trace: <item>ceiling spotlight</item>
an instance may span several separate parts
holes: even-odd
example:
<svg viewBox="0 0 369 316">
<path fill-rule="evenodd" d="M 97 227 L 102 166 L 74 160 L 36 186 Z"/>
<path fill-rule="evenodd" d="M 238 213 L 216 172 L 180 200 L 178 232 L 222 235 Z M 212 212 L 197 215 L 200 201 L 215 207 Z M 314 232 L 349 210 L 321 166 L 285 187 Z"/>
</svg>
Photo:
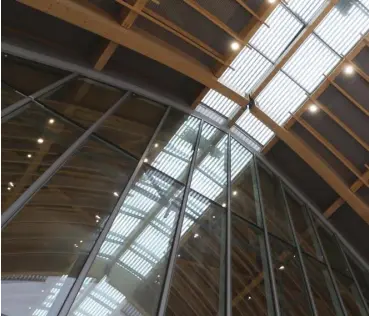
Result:
<svg viewBox="0 0 369 316">
<path fill-rule="evenodd" d="M 223 207 L 225 208 L 226 207 L 226 203 L 223 203 L 222 206 Z"/>
<path fill-rule="evenodd" d="M 311 104 L 308 109 L 310 109 L 308 110 L 312 113 L 316 113 L 318 110 L 318 106 L 314 104 Z"/>
<path fill-rule="evenodd" d="M 272 4 L 276 2 L 276 0 L 268 0 L 268 2 Z"/>
<path fill-rule="evenodd" d="M 44 139 L 42 138 L 40 138 L 36 141 L 40 144 L 42 144 L 44 141 Z"/>
<path fill-rule="evenodd" d="M 118 192 L 114 192 L 113 195 L 117 197 L 119 196 Z"/>
<path fill-rule="evenodd" d="M 27 158 L 32 158 L 32 154 L 27 154 Z"/>
<path fill-rule="evenodd" d="M 6 189 L 9 191 L 12 189 L 9 187 Z"/>
<path fill-rule="evenodd" d="M 236 191 L 234 191 L 232 192 L 233 196 L 236 196 L 238 192 Z"/>
<path fill-rule="evenodd" d="M 14 187 L 14 183 L 13 182 L 9 182 L 9 186 Z"/>
<path fill-rule="evenodd" d="M 83 243 L 83 240 L 80 240 L 80 243 Z"/>
<path fill-rule="evenodd" d="M 54 124 L 55 120 L 52 118 L 50 119 L 49 119 L 48 123 L 50 124 Z"/>
<path fill-rule="evenodd" d="M 159 146 L 158 142 L 157 144 L 156 142 L 154 145 L 155 148 L 158 148 Z"/>
<path fill-rule="evenodd" d="M 349 64 L 348 64 L 346 65 L 345 65 L 344 69 L 344 73 L 347 75 L 352 75 L 355 71 L 353 66 Z"/>
<path fill-rule="evenodd" d="M 96 223 L 99 223 L 99 220 L 97 218 Z"/>
<path fill-rule="evenodd" d="M 178 253 L 177 257 L 181 257 L 180 253 L 179 255 Z"/>
<path fill-rule="evenodd" d="M 283 265 L 279 267 L 279 270 L 284 270 L 285 268 Z"/>
<path fill-rule="evenodd" d="M 96 220 L 97 219 L 100 219 L 100 216 L 99 215 L 95 215 Z"/>
<path fill-rule="evenodd" d="M 240 46 L 240 44 L 239 43 L 235 41 L 236 42 L 232 42 L 231 44 L 231 48 L 234 52 L 235 51 L 239 50 Z"/>
<path fill-rule="evenodd" d="M 78 245 L 76 244 L 73 245 L 77 248 L 78 248 Z"/>
<path fill-rule="evenodd" d="M 146 159 L 145 157 L 144 162 L 147 163 L 148 161 L 147 157 Z"/>
<path fill-rule="evenodd" d="M 212 218 L 215 219 L 217 217 L 213 215 Z"/>
<path fill-rule="evenodd" d="M 248 296 L 248 300 L 251 300 L 252 299 L 251 296 Z"/>
<path fill-rule="evenodd" d="M 199 237 L 199 234 L 197 233 L 195 233 L 194 236 L 195 239 Z"/>
</svg>

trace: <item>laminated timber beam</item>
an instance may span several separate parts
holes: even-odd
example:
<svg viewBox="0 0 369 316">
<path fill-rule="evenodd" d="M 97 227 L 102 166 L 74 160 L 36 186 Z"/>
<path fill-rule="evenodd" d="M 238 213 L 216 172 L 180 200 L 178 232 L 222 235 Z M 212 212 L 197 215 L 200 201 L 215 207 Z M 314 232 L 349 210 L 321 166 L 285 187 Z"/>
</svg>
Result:
<svg viewBox="0 0 369 316">
<path fill-rule="evenodd" d="M 366 40 L 365 36 L 361 41 L 359 41 L 356 45 L 348 54 L 334 69 L 327 77 L 332 81 L 339 75 L 345 65 L 352 62 L 353 60 L 359 53 L 366 44 Z M 321 94 L 328 88 L 329 84 L 329 80 L 324 80 L 322 83 L 315 91 L 305 102 L 295 114 L 296 117 L 300 117 L 308 108 L 308 106 L 312 103 L 311 99 L 318 99 Z M 279 138 L 275 137 L 264 147 L 263 152 L 265 154 L 275 145 Z M 291 117 L 284 126 L 286 129 L 290 129 L 296 121 L 294 117 Z"/>
<path fill-rule="evenodd" d="M 243 107 L 248 103 L 248 100 L 217 81 L 217 78 L 207 69 L 179 53 L 175 52 L 173 48 L 169 47 L 163 42 L 155 40 L 131 30 L 124 29 L 118 23 L 102 10 L 99 9 L 87 2 L 68 0 L 20 0 L 20 2 L 41 11 L 54 16 L 124 46 L 173 69 L 199 82 L 223 95 Z M 262 122 L 271 129 L 324 179 L 368 224 L 369 222 L 369 207 L 349 189 L 339 176 L 313 151 L 300 139 L 279 125 L 258 108 L 254 107 L 252 113 Z"/>
</svg>

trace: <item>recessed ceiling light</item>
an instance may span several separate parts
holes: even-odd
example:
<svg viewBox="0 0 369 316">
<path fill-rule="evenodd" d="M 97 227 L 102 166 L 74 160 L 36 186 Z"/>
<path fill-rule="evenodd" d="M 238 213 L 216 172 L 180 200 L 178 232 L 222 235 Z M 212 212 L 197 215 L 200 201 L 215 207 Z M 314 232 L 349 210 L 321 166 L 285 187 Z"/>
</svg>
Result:
<svg viewBox="0 0 369 316">
<path fill-rule="evenodd" d="M 311 104 L 308 109 L 310 109 L 308 110 L 312 113 L 316 113 L 318 110 L 318 106 L 314 104 Z"/>
<path fill-rule="evenodd" d="M 236 191 L 234 191 L 232 192 L 233 196 L 235 196 L 239 193 Z"/>
<path fill-rule="evenodd" d="M 80 243 L 83 243 L 83 240 L 80 240 Z"/>
<path fill-rule="evenodd" d="M 32 155 L 31 154 L 27 154 L 27 158 L 32 158 Z"/>
<path fill-rule="evenodd" d="M 158 142 L 157 144 L 156 142 L 154 145 L 155 148 L 158 148 L 159 146 Z"/>
<path fill-rule="evenodd" d="M 14 187 L 14 183 L 13 182 L 9 182 L 9 186 Z"/>
<path fill-rule="evenodd" d="M 145 157 L 144 162 L 147 163 L 148 161 L 147 157 L 146 159 Z"/>
<path fill-rule="evenodd" d="M 52 118 L 50 119 L 49 119 L 48 123 L 51 124 L 52 124 L 56 121 Z"/>
<path fill-rule="evenodd" d="M 272 4 L 276 2 L 276 0 L 268 0 L 268 2 Z"/>
<path fill-rule="evenodd" d="M 352 75 L 355 71 L 354 67 L 352 65 L 348 64 L 346 64 L 344 68 L 344 73 L 347 75 Z"/>
<path fill-rule="evenodd" d="M 213 215 L 212 218 L 215 219 L 217 217 Z"/>
<path fill-rule="evenodd" d="M 248 300 L 251 300 L 252 299 L 251 296 L 248 296 Z"/>
<path fill-rule="evenodd" d="M 40 138 L 36 141 L 40 144 L 42 144 L 44 141 L 44 139 L 42 138 Z"/>
<path fill-rule="evenodd" d="M 199 237 L 199 234 L 197 233 L 195 233 L 194 236 L 195 239 Z"/>
<path fill-rule="evenodd" d="M 235 41 L 231 43 L 231 46 L 230 46 L 233 51 L 235 51 L 239 50 L 240 46 L 241 45 L 237 42 Z"/>
<path fill-rule="evenodd" d="M 222 206 L 223 207 L 225 208 L 226 207 L 226 203 L 223 203 Z"/>
<path fill-rule="evenodd" d="M 279 267 L 279 270 L 284 270 L 285 268 L 283 265 Z"/>
<path fill-rule="evenodd" d="M 6 189 L 9 191 L 12 189 L 9 187 Z"/>
<path fill-rule="evenodd" d="M 114 192 L 113 195 L 117 197 L 119 196 L 118 192 Z"/>
</svg>

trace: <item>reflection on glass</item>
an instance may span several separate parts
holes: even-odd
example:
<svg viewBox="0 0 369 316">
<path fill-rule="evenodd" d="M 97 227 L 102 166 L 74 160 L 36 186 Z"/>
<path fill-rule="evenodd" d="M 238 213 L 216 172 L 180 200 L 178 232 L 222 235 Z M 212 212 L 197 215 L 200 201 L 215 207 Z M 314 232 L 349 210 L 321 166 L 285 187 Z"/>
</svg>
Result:
<svg viewBox="0 0 369 316">
<path fill-rule="evenodd" d="M 225 207 L 226 200 L 227 168 L 227 136 L 218 129 L 206 123 L 204 123 L 202 128 L 200 142 L 195 164 L 195 170 L 191 184 L 191 188 L 199 193 Z"/>
<path fill-rule="evenodd" d="M 278 294 L 282 315 L 313 315 L 308 298 L 308 296 L 297 251 L 297 249 L 277 238 L 270 235 L 269 237 L 271 248 L 274 268 Z"/>
<path fill-rule="evenodd" d="M 332 270 L 337 283 L 339 291 L 348 315 L 355 316 L 364 316 L 368 314 L 365 311 L 364 304 L 359 295 L 359 293 L 355 283 L 353 279 L 343 274 L 336 270 Z"/>
<path fill-rule="evenodd" d="M 3 82 L 1 82 L 1 109 L 2 109 L 24 98 L 24 96 L 23 96 L 15 90 L 13 89 Z"/>
<path fill-rule="evenodd" d="M 231 197 L 231 210 L 246 219 L 262 226 L 260 215 L 256 207 L 256 201 L 253 171 L 252 154 L 244 147 L 233 139 L 231 141 L 231 176 L 232 180 Z"/>
<path fill-rule="evenodd" d="M 7 54 L 2 54 L 2 68 L 1 70 L 2 80 L 15 89 L 26 95 L 29 95 L 67 76 L 67 72 L 60 69 L 53 68 L 45 65 L 26 60 Z"/>
<path fill-rule="evenodd" d="M 263 232 L 259 229 L 251 225 L 246 221 L 237 215 L 232 215 L 232 283 L 232 313 L 234 316 L 265 315 L 272 315 L 270 287 L 267 279 L 264 278 L 267 272 Z"/>
<path fill-rule="evenodd" d="M 183 183 L 187 182 L 189 168 L 192 158 L 197 137 L 199 132 L 200 120 L 194 117 L 185 114 L 175 109 L 171 109 L 148 154 L 145 158 L 145 161 L 155 168 L 167 174 L 173 178 Z"/>
<path fill-rule="evenodd" d="M 316 307 L 319 315 L 330 316 L 342 316 L 343 314 L 339 304 L 338 298 L 334 289 L 333 284 L 328 271 L 326 265 L 317 260 L 310 256 L 303 253 L 303 257 L 304 263 L 306 268 Z"/>
<path fill-rule="evenodd" d="M 125 100 L 125 101 L 112 115 L 105 120 L 100 128 L 95 132 L 99 135 L 128 151 L 137 157 L 140 157 L 146 148 L 154 132 L 165 112 L 166 108 L 162 105 L 136 95 L 132 95 Z M 112 94 L 110 89 L 108 94 Z M 176 131 L 172 130 L 172 134 Z"/>
<path fill-rule="evenodd" d="M 55 118 L 48 112 L 36 104 L 30 103 L 19 113 L 2 124 L 2 202 L 2 213 L 54 162 L 83 132 L 66 122 Z"/>
<path fill-rule="evenodd" d="M 38 100 L 42 103 L 85 127 L 89 127 L 91 125 L 116 102 L 123 96 L 124 92 L 114 88 L 86 78 L 78 77 L 44 95 Z"/>
<path fill-rule="evenodd" d="M 343 301 L 346 309 L 349 315 L 365 315 L 363 308 L 363 303 L 358 294 L 358 291 L 350 272 L 345 259 L 341 250 L 336 240 L 333 235 L 320 225 L 321 223 L 315 216 L 314 219 L 317 224 L 317 230 L 323 245 L 326 254 L 329 262 L 332 268 L 332 271 L 335 278 Z"/>
<path fill-rule="evenodd" d="M 219 307 L 224 296 L 219 294 L 224 293 L 225 243 L 225 210 L 221 207 L 191 190 L 186 209 L 184 223 L 182 228 L 180 244 L 177 254 L 177 258 L 174 270 L 167 311 L 167 315 L 179 315 L 183 316 L 200 315 L 206 316 L 209 315 L 223 315 L 223 311 Z"/>
<path fill-rule="evenodd" d="M 296 198 L 285 188 L 286 198 L 292 219 L 298 240 L 303 251 L 313 256 L 322 261 L 323 261 L 323 257 L 316 237 L 312 225 L 311 227 L 310 219 L 306 211 L 305 206 L 298 202 Z"/>
<path fill-rule="evenodd" d="M 350 252 L 346 251 L 346 255 L 348 259 L 349 263 L 358 283 L 361 291 L 364 297 L 366 305 L 369 306 L 369 272 L 361 268 L 362 267 L 358 264 L 356 262 L 353 258 L 351 258 L 349 253 Z"/>
<path fill-rule="evenodd" d="M 292 236 L 286 210 L 284 203 L 281 186 L 278 178 L 268 170 L 258 161 L 258 169 L 260 181 L 261 193 L 264 209 L 267 225 L 268 231 L 273 234 L 283 239 L 292 243 Z"/>
<path fill-rule="evenodd" d="M 162 173 L 144 165 L 134 182 L 99 252 L 68 315 L 83 315 L 87 316 L 102 315 L 156 315 L 162 286 L 165 275 L 169 253 L 183 195 L 183 186 Z"/>
<path fill-rule="evenodd" d="M 2 303 L 3 311 L 7 316 L 44 315 L 55 316 L 75 279 L 78 275 L 85 260 L 116 203 L 119 195 L 125 187 L 136 164 L 135 160 L 105 147 L 99 142 L 90 140 L 55 174 L 45 186 L 38 191 L 15 218 L 8 225 L 2 232 Z"/>
</svg>

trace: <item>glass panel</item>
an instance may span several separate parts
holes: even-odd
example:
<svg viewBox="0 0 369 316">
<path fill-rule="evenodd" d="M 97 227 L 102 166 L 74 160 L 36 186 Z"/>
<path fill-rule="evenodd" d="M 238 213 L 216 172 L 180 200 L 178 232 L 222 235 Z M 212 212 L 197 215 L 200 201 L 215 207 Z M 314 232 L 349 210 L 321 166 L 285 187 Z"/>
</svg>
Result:
<svg viewBox="0 0 369 316">
<path fill-rule="evenodd" d="M 138 157 L 141 157 L 164 114 L 166 109 L 164 106 L 144 98 L 137 95 L 132 95 L 108 118 L 106 119 L 96 133 L 102 137 L 114 143 Z M 174 116 L 172 124 L 175 125 Z"/>
<path fill-rule="evenodd" d="M 137 162 L 131 158 L 109 149 L 97 141 L 89 140 L 51 179 L 41 190 L 37 192 L 21 211 L 8 225 L 2 232 L 2 311 L 8 316 L 41 315 L 56 315 L 65 298 L 79 273 L 84 262 L 112 211 L 120 194 L 124 189 Z"/>
<path fill-rule="evenodd" d="M 367 306 L 369 306 L 369 272 L 362 269 L 360 265 L 356 263 L 356 261 L 350 257 L 350 255 L 348 251 L 346 251 L 346 255 L 349 261 L 351 267 L 358 283 L 360 287 L 362 293 L 366 302 Z"/>
<path fill-rule="evenodd" d="M 3 82 L 1 82 L 1 109 L 2 109 L 24 98 L 24 96 L 13 89 L 9 86 Z"/>
<path fill-rule="evenodd" d="M 271 248 L 276 280 L 278 294 L 282 315 L 291 315 L 289 316 L 298 315 L 313 315 L 309 302 L 300 262 L 297 253 L 297 249 L 282 241 L 270 235 L 269 237 Z"/>
<path fill-rule="evenodd" d="M 272 315 L 272 307 L 270 287 L 267 279 L 263 279 L 267 270 L 263 232 L 259 229 L 251 225 L 246 221 L 236 215 L 232 215 L 232 239 L 231 243 L 232 247 L 232 310 L 233 316 L 266 315 Z"/>
<path fill-rule="evenodd" d="M 254 177 L 252 155 L 247 149 L 234 140 L 232 138 L 231 143 L 231 176 L 232 180 L 231 210 L 246 219 L 260 226 L 262 226 L 259 210 L 256 208 L 255 183 Z"/>
<path fill-rule="evenodd" d="M 333 270 L 333 273 L 337 282 L 338 287 L 348 315 L 357 316 L 364 316 L 369 315 L 365 311 L 363 302 L 360 297 L 358 290 L 354 281 L 352 278 L 345 275 L 336 270 Z"/>
<path fill-rule="evenodd" d="M 157 169 L 167 174 L 173 178 L 183 183 L 187 182 L 189 167 L 193 156 L 194 148 L 199 131 L 200 120 L 194 117 L 185 114 L 175 109 L 171 109 L 167 118 L 164 123 L 146 157 L 145 161 Z"/>
<path fill-rule="evenodd" d="M 191 183 L 191 188 L 199 193 L 225 207 L 226 199 L 226 189 L 227 177 L 226 173 L 227 167 L 227 136 L 222 132 L 216 128 L 204 122 L 201 133 L 201 137 L 199 145 L 199 149 L 197 154 L 193 179 Z"/>
<path fill-rule="evenodd" d="M 53 117 L 50 113 L 36 104 L 30 103 L 22 112 L 8 120 L 2 124 L 2 213 L 64 152 L 82 133 L 83 132 L 66 122 Z"/>
<path fill-rule="evenodd" d="M 283 197 L 279 180 L 275 175 L 268 170 L 258 161 L 258 169 L 260 181 L 261 193 L 267 225 L 268 231 L 281 238 L 293 244 L 292 237 L 289 222 L 284 203 Z"/>
<path fill-rule="evenodd" d="M 343 314 L 339 304 L 337 296 L 336 296 L 332 281 L 329 275 L 326 265 L 307 255 L 303 253 L 303 258 L 309 279 L 316 307 L 319 315 L 330 316 L 342 316 Z"/>
<path fill-rule="evenodd" d="M 191 190 L 187 204 L 185 219 L 181 234 L 182 235 L 178 252 L 169 296 L 168 309 L 168 315 L 181 315 L 185 316 L 196 315 L 200 315 L 204 316 L 209 315 L 223 315 L 223 311 L 220 306 L 223 299 L 224 287 L 222 280 L 225 272 L 224 268 L 225 250 L 225 228 L 226 214 L 224 209 L 195 192 Z"/>
<path fill-rule="evenodd" d="M 56 111 L 62 114 L 85 127 L 89 127 L 91 125 L 116 102 L 123 96 L 124 92 L 114 88 L 86 78 L 78 77 L 39 98 L 39 101 Z"/>
<path fill-rule="evenodd" d="M 106 238 L 99 251 L 79 293 L 68 315 L 156 315 L 163 282 L 165 275 L 169 253 L 183 195 L 183 186 L 162 173 L 144 165 L 134 182 Z"/>
<path fill-rule="evenodd" d="M 305 206 L 299 203 L 288 190 L 285 190 L 286 194 L 286 198 L 292 219 L 298 240 L 299 240 L 300 246 L 303 251 L 313 256 L 322 261 L 323 261 L 323 257 L 317 240 L 313 229 L 310 223 L 310 220 L 306 211 Z"/>
<path fill-rule="evenodd" d="M 29 95 L 67 76 L 69 73 L 65 71 L 47 66 L 6 54 L 2 54 L 2 67 L 1 72 L 2 80 L 15 89 L 26 95 Z"/>
</svg>

